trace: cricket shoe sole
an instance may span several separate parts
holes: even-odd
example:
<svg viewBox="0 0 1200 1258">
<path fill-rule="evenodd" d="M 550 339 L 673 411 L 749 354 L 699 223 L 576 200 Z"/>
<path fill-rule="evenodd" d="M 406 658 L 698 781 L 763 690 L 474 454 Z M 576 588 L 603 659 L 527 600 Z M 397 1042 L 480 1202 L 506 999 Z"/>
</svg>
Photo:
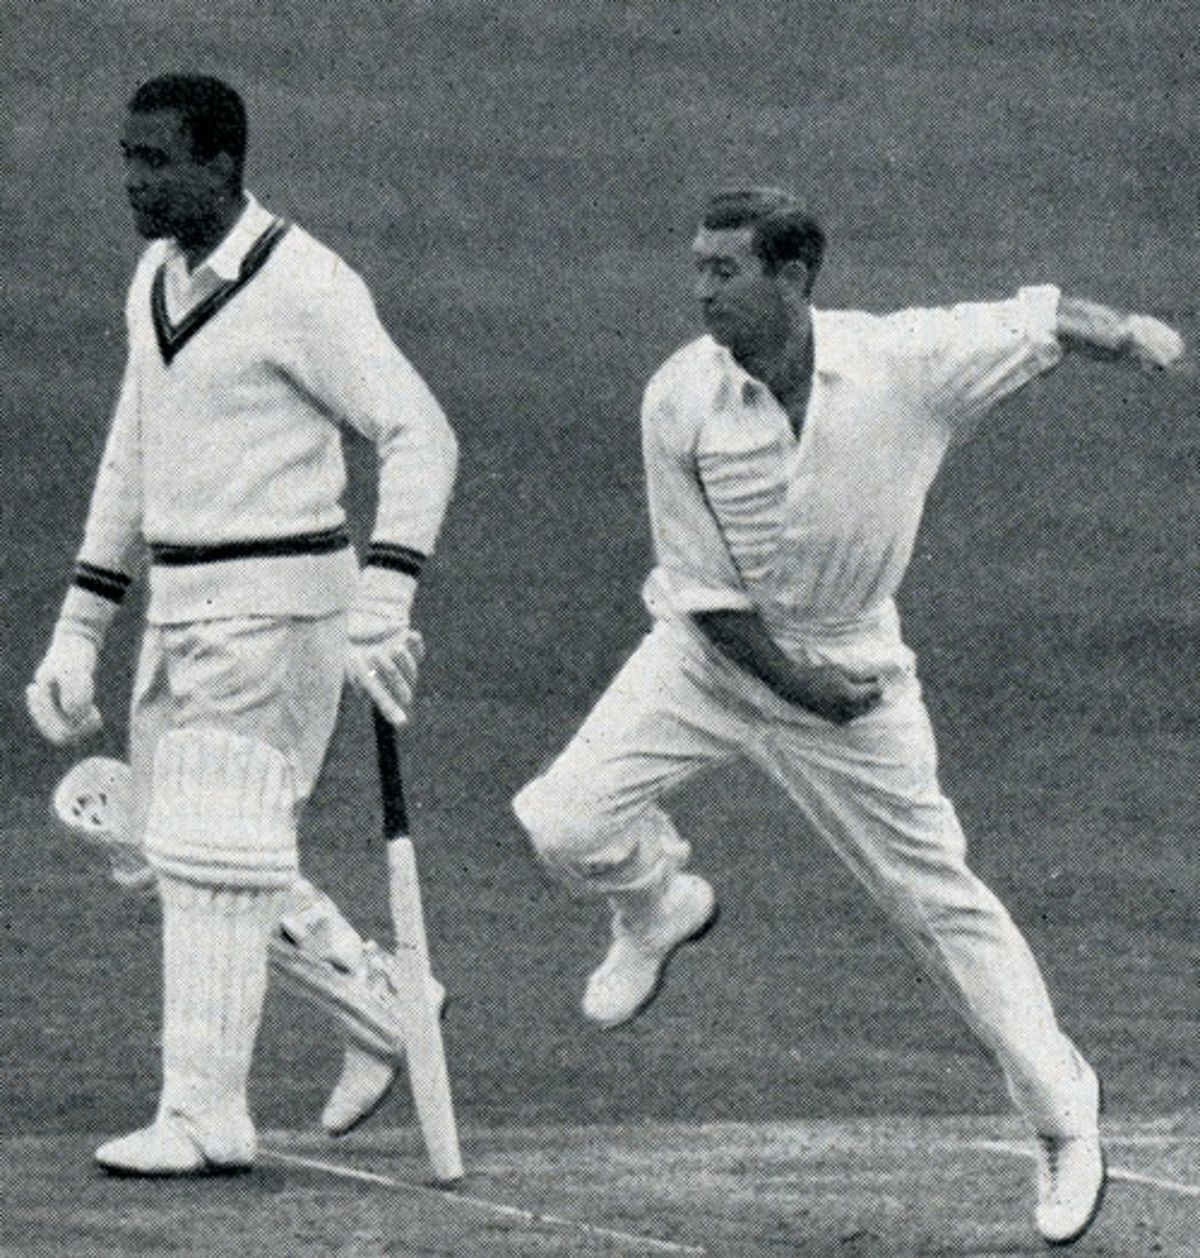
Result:
<svg viewBox="0 0 1200 1258">
<path fill-rule="evenodd" d="M 129 765 L 109 757 L 95 756 L 80 761 L 61 779 L 54 791 L 52 806 L 56 818 L 69 832 L 106 854 L 114 881 L 127 890 L 146 892 L 156 888 L 157 876 L 147 861 L 143 847 L 130 839 L 132 780 Z"/>
</svg>

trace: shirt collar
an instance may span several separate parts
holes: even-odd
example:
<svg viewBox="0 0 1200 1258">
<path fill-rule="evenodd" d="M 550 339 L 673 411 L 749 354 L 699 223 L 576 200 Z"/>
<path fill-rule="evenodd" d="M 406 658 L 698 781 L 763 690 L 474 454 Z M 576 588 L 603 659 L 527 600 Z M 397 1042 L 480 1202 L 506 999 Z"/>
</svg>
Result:
<svg viewBox="0 0 1200 1258">
<path fill-rule="evenodd" d="M 814 339 L 814 374 L 826 379 L 849 375 L 854 346 L 837 319 L 830 317 L 828 312 L 813 309 L 811 313 Z M 723 406 L 731 396 L 738 396 L 744 404 L 752 404 L 768 391 L 766 385 L 743 369 L 727 348 L 713 341 L 716 360 L 720 368 L 720 377 L 715 400 Z"/>
<path fill-rule="evenodd" d="M 275 218 L 247 190 L 245 194 L 246 206 L 227 234 L 217 246 L 195 269 L 193 276 L 203 271 L 209 272 L 220 281 L 232 281 L 238 277 L 242 263 L 246 255 Z M 173 240 L 170 247 L 173 254 L 182 258 L 182 252 Z"/>
</svg>

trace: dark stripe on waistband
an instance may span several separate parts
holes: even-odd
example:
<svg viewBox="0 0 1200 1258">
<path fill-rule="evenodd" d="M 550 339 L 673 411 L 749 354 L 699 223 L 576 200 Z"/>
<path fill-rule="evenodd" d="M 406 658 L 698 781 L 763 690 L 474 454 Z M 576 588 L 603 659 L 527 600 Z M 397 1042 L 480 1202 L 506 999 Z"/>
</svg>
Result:
<svg viewBox="0 0 1200 1258">
<path fill-rule="evenodd" d="M 340 526 L 333 529 L 278 538 L 236 541 L 206 545 L 151 543 L 149 548 L 153 563 L 166 566 L 186 566 L 253 558 L 268 558 L 331 553 L 350 547 L 350 535 L 345 527 Z"/>
<path fill-rule="evenodd" d="M 75 566 L 73 577 L 73 585 L 95 595 L 117 604 L 121 603 L 132 581 L 131 576 L 119 571 L 107 569 L 78 560 Z"/>
<path fill-rule="evenodd" d="M 415 578 L 419 577 L 427 557 L 421 552 L 409 547 L 385 542 L 371 542 L 367 549 L 366 564 L 400 572 Z"/>
</svg>

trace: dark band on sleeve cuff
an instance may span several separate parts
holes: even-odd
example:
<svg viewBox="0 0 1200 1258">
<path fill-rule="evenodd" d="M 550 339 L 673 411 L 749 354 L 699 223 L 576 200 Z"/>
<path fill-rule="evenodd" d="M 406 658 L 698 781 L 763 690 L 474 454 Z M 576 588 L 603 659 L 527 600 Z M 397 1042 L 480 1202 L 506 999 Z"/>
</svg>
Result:
<svg viewBox="0 0 1200 1258">
<path fill-rule="evenodd" d="M 366 557 L 366 564 L 399 572 L 414 578 L 419 578 L 427 556 L 412 548 L 384 542 L 371 542 L 368 547 Z"/>
<path fill-rule="evenodd" d="M 125 573 L 96 566 L 82 561 L 77 561 L 72 584 L 86 591 L 116 604 L 121 603 L 132 581 L 131 577 Z"/>
</svg>

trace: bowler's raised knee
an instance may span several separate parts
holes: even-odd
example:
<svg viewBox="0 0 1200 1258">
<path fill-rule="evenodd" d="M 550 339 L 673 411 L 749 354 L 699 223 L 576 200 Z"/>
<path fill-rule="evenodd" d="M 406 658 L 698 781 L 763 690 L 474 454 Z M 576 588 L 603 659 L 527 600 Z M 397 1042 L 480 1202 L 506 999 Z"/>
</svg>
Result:
<svg viewBox="0 0 1200 1258">
<path fill-rule="evenodd" d="M 572 870 L 581 865 L 585 854 L 594 847 L 603 845 L 612 830 L 602 818 L 590 815 L 577 806 L 548 772 L 530 781 L 514 797 L 511 805 L 516 818 L 526 833 L 537 857 L 549 869 L 562 872 Z"/>
</svg>

